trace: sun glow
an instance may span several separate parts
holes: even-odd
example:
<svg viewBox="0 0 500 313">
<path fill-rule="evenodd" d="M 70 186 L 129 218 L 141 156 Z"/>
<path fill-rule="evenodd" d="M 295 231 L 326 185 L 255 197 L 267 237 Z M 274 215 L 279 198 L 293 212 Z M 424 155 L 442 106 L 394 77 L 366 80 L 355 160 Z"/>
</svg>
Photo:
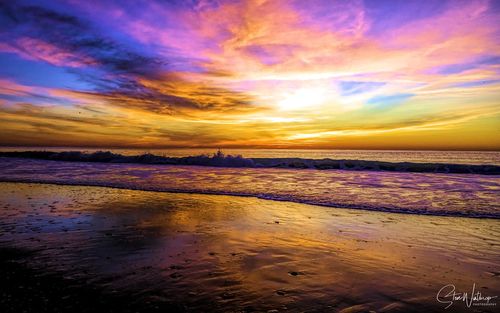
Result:
<svg viewBox="0 0 500 313">
<path fill-rule="evenodd" d="M 287 93 L 278 103 L 278 107 L 282 110 L 286 111 L 290 111 L 308 109 L 314 108 L 324 105 L 328 98 L 328 92 L 325 88 L 315 87 L 306 87 Z"/>
</svg>

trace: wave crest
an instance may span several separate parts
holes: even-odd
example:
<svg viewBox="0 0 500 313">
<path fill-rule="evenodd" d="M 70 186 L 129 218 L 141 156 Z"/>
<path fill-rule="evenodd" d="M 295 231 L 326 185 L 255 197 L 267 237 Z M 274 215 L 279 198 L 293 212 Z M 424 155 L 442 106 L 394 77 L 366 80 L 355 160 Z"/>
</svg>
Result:
<svg viewBox="0 0 500 313">
<path fill-rule="evenodd" d="M 79 151 L 54 152 L 44 151 L 0 152 L 0 157 L 13 157 L 61 161 L 84 162 L 123 163 L 154 164 L 181 165 L 189 165 L 223 167 L 233 167 L 252 168 L 256 167 L 273 168 L 284 168 L 330 170 L 337 169 L 343 170 L 366 171 L 416 172 L 421 173 L 449 173 L 495 175 L 500 175 L 500 166 L 494 165 L 481 165 L 433 163 L 391 162 L 362 160 L 305 159 L 301 158 L 246 158 L 240 155 L 235 156 L 226 155 L 220 151 L 211 155 L 204 155 L 181 157 L 173 157 L 161 156 L 148 153 L 140 155 L 130 156 L 113 153 L 109 151 L 100 151 L 92 153 L 86 153 Z"/>
</svg>

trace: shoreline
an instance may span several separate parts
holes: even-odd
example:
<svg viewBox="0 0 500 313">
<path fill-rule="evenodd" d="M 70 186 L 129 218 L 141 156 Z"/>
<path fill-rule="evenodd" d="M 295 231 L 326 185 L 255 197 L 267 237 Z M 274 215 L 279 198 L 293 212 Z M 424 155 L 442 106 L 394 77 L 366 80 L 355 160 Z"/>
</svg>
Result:
<svg viewBox="0 0 500 313">
<path fill-rule="evenodd" d="M 226 196 L 237 197 L 252 198 L 269 201 L 286 202 L 300 204 L 317 206 L 336 209 L 357 210 L 362 211 L 409 215 L 445 217 L 450 218 L 464 218 L 483 219 L 500 220 L 500 214 L 488 215 L 489 214 L 479 215 L 464 214 L 453 212 L 442 212 L 441 214 L 437 212 L 399 210 L 385 209 L 387 210 L 366 208 L 354 206 L 350 207 L 339 204 L 326 204 L 310 202 L 301 202 L 288 199 L 271 198 L 250 194 L 239 194 L 204 191 L 197 191 L 169 189 L 153 189 L 135 188 L 132 186 L 120 186 L 109 184 L 74 183 L 51 181 L 19 180 L 12 180 L 0 179 L 0 183 L 32 184 L 66 186 L 97 187 L 125 190 L 149 192 L 172 193 L 198 195 Z"/>
<path fill-rule="evenodd" d="M 67 185 L 84 185 L 155 191 L 244 196 L 252 196 L 257 198 L 325 206 L 411 214 L 495 218 L 500 218 L 500 177 L 491 175 L 416 173 L 298 169 L 256 168 L 233 168 L 198 166 L 80 162 L 68 162 L 37 160 L 14 158 L 0 158 L 0 181 L 49 183 Z"/>
</svg>

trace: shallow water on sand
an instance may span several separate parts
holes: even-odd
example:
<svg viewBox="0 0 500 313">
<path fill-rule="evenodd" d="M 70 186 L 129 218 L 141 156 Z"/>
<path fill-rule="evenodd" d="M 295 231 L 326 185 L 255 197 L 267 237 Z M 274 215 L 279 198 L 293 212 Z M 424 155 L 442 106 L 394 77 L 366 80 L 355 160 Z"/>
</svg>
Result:
<svg viewBox="0 0 500 313">
<path fill-rule="evenodd" d="M 240 311 L 335 312 L 345 309 L 354 312 L 373 310 L 378 312 L 443 311 L 444 304 L 436 302 L 436 294 L 443 285 L 454 284 L 458 291 L 470 291 L 474 282 L 483 295 L 500 295 L 499 267 L 500 221 L 493 219 L 478 219 L 397 214 L 333 208 L 241 197 L 137 191 L 97 187 L 63 186 L 36 184 L 0 183 L 0 245 L 37 251 L 29 261 L 29 266 L 47 271 L 55 271 L 119 293 L 127 293 L 141 301 L 182 303 L 192 311 Z M 452 311 L 471 312 L 462 302 L 455 302 Z M 480 307 L 486 311 L 495 311 L 496 307 Z"/>
<path fill-rule="evenodd" d="M 40 182 L 65 184 L 93 185 L 133 189 L 256 196 L 267 199 L 283 200 L 336 207 L 425 214 L 491 217 L 500 218 L 500 175 L 419 173 L 329 170 L 257 168 L 224 168 L 216 167 L 96 163 L 52 161 L 9 158 L 0 158 L 0 181 Z"/>
</svg>

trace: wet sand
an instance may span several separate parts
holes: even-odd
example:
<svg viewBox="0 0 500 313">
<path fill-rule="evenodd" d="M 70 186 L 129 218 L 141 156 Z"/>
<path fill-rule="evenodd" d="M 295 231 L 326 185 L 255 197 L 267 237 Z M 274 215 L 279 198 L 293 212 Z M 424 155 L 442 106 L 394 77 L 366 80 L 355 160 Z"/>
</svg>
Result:
<svg viewBox="0 0 500 313">
<path fill-rule="evenodd" d="M 0 183 L 0 233 L 1 263 L 3 272 L 1 312 L 40 312 L 45 308 L 54 308 L 58 311 L 91 312 L 100 309 L 119 312 L 153 311 L 224 312 L 398 312 L 442 312 L 446 305 L 436 301 L 436 294 L 446 284 L 455 284 L 457 291 L 470 292 L 473 285 L 485 296 L 500 296 L 500 221 L 496 219 L 480 219 L 399 214 L 324 207 L 243 197 L 171 193 L 92 187 L 13 183 Z M 463 302 L 457 301 L 447 311 L 454 312 L 496 312 L 499 306 L 467 308 Z"/>
</svg>

